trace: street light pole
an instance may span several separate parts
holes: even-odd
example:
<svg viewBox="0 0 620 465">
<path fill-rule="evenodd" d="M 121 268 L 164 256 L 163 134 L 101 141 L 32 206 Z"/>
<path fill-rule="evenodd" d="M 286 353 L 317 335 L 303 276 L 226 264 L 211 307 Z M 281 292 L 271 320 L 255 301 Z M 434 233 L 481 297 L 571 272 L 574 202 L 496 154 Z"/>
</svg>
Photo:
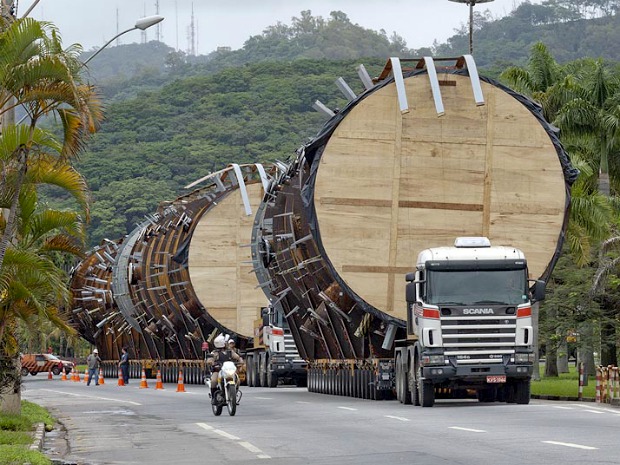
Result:
<svg viewBox="0 0 620 465">
<path fill-rule="evenodd" d="M 469 6 L 469 51 L 470 55 L 473 55 L 473 38 L 474 16 L 474 11 L 473 9 L 476 4 L 491 2 L 495 0 L 449 0 L 453 2 L 465 4 Z"/>
<path fill-rule="evenodd" d="M 137 29 L 144 30 L 164 20 L 164 16 L 155 15 L 138 19 L 135 24 L 135 26 L 122 32 L 118 34 L 107 42 L 101 47 L 92 55 L 87 59 L 81 63 L 81 67 L 84 67 L 88 63 L 96 56 L 105 48 L 117 38 L 122 35 L 126 33 Z M 29 115 L 26 113 L 16 124 L 20 124 L 24 122 Z"/>
<path fill-rule="evenodd" d="M 111 43 L 119 37 L 124 34 L 137 29 L 144 30 L 162 21 L 163 21 L 164 17 L 159 15 L 154 15 L 152 16 L 144 17 L 135 22 L 135 26 L 120 33 L 115 36 L 107 42 L 92 55 L 88 59 L 83 62 L 82 67 L 88 63 L 104 49 Z"/>
</svg>

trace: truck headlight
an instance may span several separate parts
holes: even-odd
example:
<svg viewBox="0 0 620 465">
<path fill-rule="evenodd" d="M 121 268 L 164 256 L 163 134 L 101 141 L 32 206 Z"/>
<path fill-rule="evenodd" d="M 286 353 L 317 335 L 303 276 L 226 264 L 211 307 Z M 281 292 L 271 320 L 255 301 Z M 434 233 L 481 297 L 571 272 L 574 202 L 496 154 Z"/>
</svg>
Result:
<svg viewBox="0 0 620 465">
<path fill-rule="evenodd" d="M 529 363 L 533 363 L 534 361 L 534 354 L 532 353 L 516 353 L 515 356 L 515 363 L 518 364 Z"/>
<path fill-rule="evenodd" d="M 423 365 L 443 365 L 445 364 L 445 360 L 444 355 L 426 355 L 422 357 L 422 361 Z"/>
</svg>

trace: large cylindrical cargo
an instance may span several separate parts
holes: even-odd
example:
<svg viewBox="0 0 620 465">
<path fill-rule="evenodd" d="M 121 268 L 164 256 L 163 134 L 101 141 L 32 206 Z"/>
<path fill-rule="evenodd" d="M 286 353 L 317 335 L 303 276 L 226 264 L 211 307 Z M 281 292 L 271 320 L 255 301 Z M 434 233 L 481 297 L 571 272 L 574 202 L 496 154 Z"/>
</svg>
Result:
<svg viewBox="0 0 620 465">
<path fill-rule="evenodd" d="M 265 257 L 259 277 L 268 286 L 272 300 L 283 307 L 301 353 L 309 360 L 361 360 L 393 356 L 393 339 L 404 338 L 406 311 L 404 274 L 414 270 L 418 252 L 432 246 L 452 245 L 457 236 L 487 236 L 494 245 L 508 245 L 521 249 L 527 257 L 531 279 L 548 279 L 563 244 L 570 198 L 570 186 L 577 176 L 559 142 L 556 132 L 542 117 L 539 107 L 526 97 L 513 92 L 497 82 L 468 72 L 462 59 L 454 67 L 428 70 L 421 59 L 404 76 L 389 65 L 377 82 L 335 115 L 312 142 L 301 148 L 291 169 L 270 192 L 269 203 L 262 207 L 254 253 Z"/>
<path fill-rule="evenodd" d="M 202 187 L 171 202 L 162 203 L 158 210 L 115 246 L 113 253 L 106 253 L 105 276 L 95 277 L 98 284 L 106 289 L 111 298 L 106 313 L 103 308 L 95 314 L 97 320 L 79 322 L 79 333 L 95 343 L 92 334 L 102 322 L 119 320 L 119 325 L 127 336 L 117 340 L 128 346 L 134 358 L 160 360 L 179 359 L 190 360 L 203 358 L 202 343 L 213 339 L 216 334 L 226 333 L 235 339 L 242 350 L 253 337 L 253 322 L 268 303 L 254 275 L 250 246 L 254 215 L 275 168 L 265 171 L 262 165 L 234 165 L 199 180 Z M 88 276 L 99 269 L 83 261 L 72 283 L 77 306 L 84 285 L 82 275 Z M 96 248 L 89 256 L 95 265 L 100 254 Z M 120 346 L 116 343 L 116 349 L 104 352 L 115 355 Z M 111 333 L 120 333 L 116 327 Z"/>
</svg>

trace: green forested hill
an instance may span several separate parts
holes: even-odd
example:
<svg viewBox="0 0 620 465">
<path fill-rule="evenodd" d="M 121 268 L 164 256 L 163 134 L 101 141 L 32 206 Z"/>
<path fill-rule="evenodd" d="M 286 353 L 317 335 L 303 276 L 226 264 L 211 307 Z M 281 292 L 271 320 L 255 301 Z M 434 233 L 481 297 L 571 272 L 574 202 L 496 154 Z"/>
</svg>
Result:
<svg viewBox="0 0 620 465">
<path fill-rule="evenodd" d="M 156 91 L 143 91 L 135 98 L 109 105 L 106 120 L 77 167 L 86 177 L 93 192 L 91 243 L 98 243 L 103 237 L 116 238 L 125 234 L 148 213 L 152 213 L 160 201 L 172 199 L 181 193 L 183 186 L 232 162 L 242 163 L 286 159 L 322 127 L 325 118 L 313 110 L 311 104 L 318 98 L 333 108 L 347 103 L 334 85 L 335 78 L 343 75 L 358 92 L 362 90 L 355 69 L 356 61 L 297 60 L 293 62 L 263 62 L 238 68 L 229 68 L 214 74 L 174 80 Z M 365 63 L 371 70 L 378 71 L 383 65 L 383 59 Z"/>
</svg>

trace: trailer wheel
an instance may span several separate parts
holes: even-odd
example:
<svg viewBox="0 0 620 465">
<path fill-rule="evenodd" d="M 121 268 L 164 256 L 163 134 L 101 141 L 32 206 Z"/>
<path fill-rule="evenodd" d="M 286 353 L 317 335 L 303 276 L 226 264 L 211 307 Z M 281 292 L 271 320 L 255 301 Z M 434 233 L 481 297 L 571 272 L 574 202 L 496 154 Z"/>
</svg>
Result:
<svg viewBox="0 0 620 465">
<path fill-rule="evenodd" d="M 416 372 L 417 376 L 416 377 L 418 394 L 419 404 L 423 407 L 433 407 L 435 399 L 433 383 L 423 380 L 422 375 L 422 368 L 418 362 Z"/>
<path fill-rule="evenodd" d="M 520 380 L 515 382 L 513 387 L 514 391 L 514 399 L 517 404 L 529 404 L 530 400 L 530 379 Z"/>
<path fill-rule="evenodd" d="M 495 402 L 497 397 L 497 391 L 495 387 L 488 387 L 477 390 L 477 397 L 479 402 L 484 403 L 488 403 Z"/>
</svg>

